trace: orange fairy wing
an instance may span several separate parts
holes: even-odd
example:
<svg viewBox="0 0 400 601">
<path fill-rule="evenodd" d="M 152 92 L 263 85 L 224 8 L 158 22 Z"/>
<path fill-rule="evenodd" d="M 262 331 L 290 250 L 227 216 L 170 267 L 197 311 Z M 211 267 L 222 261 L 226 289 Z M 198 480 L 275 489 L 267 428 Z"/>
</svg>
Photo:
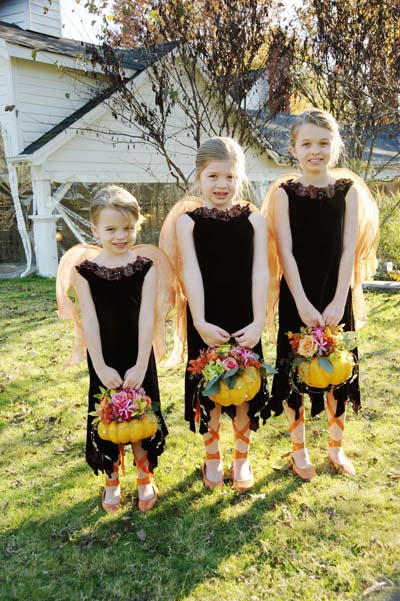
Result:
<svg viewBox="0 0 400 601">
<path fill-rule="evenodd" d="M 133 247 L 134 252 L 140 255 L 151 259 L 156 270 L 157 276 L 157 290 L 153 339 L 154 349 L 156 361 L 160 361 L 165 353 L 166 329 L 166 320 L 169 313 L 174 306 L 176 290 L 176 277 L 170 261 L 167 254 L 154 245 L 150 244 L 141 244 Z"/>
<path fill-rule="evenodd" d="M 358 194 L 358 232 L 356 244 L 354 263 L 352 287 L 353 291 L 353 304 L 356 321 L 356 327 L 359 328 L 363 326 L 367 320 L 367 313 L 363 294 L 362 285 L 363 281 L 370 279 L 375 274 L 377 266 L 377 259 L 376 255 L 379 239 L 379 213 L 377 205 L 366 183 L 356 174 L 347 169 L 340 168 L 331 170 L 337 179 L 344 178 L 352 179 L 357 190 Z"/>
<path fill-rule="evenodd" d="M 74 339 L 72 352 L 67 364 L 72 365 L 78 364 L 85 358 L 86 346 L 84 338 L 78 303 L 71 298 L 70 293 L 74 291 L 75 287 L 76 271 L 75 267 L 87 259 L 92 260 L 98 255 L 101 250 L 98 246 L 84 244 L 78 244 L 69 249 L 62 257 L 59 263 L 56 281 L 56 294 L 59 318 L 63 320 L 72 320 L 74 327 Z"/>
<path fill-rule="evenodd" d="M 175 204 L 169 212 L 161 228 L 159 242 L 159 246 L 168 256 L 174 272 L 176 276 L 176 324 L 174 334 L 174 347 L 166 363 L 167 367 L 175 367 L 181 363 L 184 359 L 184 351 L 186 340 L 186 308 L 187 300 L 184 291 L 182 276 L 182 265 L 179 254 L 176 233 L 176 223 L 180 216 L 187 212 L 192 211 L 204 205 L 204 201 L 200 197 L 194 196 L 186 196 Z"/>
</svg>

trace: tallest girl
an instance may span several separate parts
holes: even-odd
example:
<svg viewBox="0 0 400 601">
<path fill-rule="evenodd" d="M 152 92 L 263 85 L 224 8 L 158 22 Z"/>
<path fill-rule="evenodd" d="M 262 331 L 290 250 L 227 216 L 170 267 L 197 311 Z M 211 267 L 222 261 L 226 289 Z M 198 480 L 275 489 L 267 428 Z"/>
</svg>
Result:
<svg viewBox="0 0 400 601">
<path fill-rule="evenodd" d="M 270 406 L 278 415 L 285 409 L 293 444 L 291 467 L 296 474 L 305 480 L 311 480 L 315 475 L 305 444 L 303 395 L 290 389 L 288 370 L 291 358 L 291 349 L 287 335 L 288 331 L 298 332 L 302 326 L 317 327 L 344 325 L 344 330 L 354 330 L 353 301 L 358 319 L 365 320 L 361 284 L 370 267 L 375 268 L 374 247 L 377 231 L 377 208 L 364 183 L 351 171 L 333 169 L 343 147 L 337 123 L 331 115 L 319 109 L 308 109 L 298 116 L 292 126 L 290 152 L 299 162 L 301 173 L 281 179 L 274 184 L 264 203 L 263 212 L 268 215 L 269 231 L 269 260 L 271 271 L 271 284 L 269 300 L 269 330 L 273 325 L 273 309 L 279 295 L 279 328 L 277 346 L 277 367 L 279 371 L 274 377 Z M 330 437 L 329 459 L 333 467 L 341 474 L 350 476 L 355 473 L 354 466 L 346 456 L 342 448 L 346 401 L 351 401 L 356 412 L 360 406 L 360 392 L 357 376 L 351 382 L 326 394 L 325 405 L 327 411 Z M 311 394 L 312 416 L 324 410 L 324 394 Z"/>
</svg>

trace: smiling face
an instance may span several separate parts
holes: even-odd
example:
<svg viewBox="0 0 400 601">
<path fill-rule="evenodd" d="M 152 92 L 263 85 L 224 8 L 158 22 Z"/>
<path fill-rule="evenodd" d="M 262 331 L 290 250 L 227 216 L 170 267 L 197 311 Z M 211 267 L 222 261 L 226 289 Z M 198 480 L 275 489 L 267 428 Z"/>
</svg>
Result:
<svg viewBox="0 0 400 601">
<path fill-rule="evenodd" d="M 96 223 L 93 227 L 93 233 L 99 239 L 104 252 L 110 256 L 123 256 L 135 242 L 136 236 L 137 219 L 131 213 L 125 212 L 112 208 L 102 208 L 97 217 Z"/>
<path fill-rule="evenodd" d="M 292 155 L 296 157 L 304 173 L 322 173 L 328 170 L 332 157 L 332 137 L 331 133 L 328 129 L 307 123 L 309 124 L 304 124 L 299 127 L 294 145 L 288 148 Z"/>
<path fill-rule="evenodd" d="M 225 160 L 223 161 L 210 161 L 200 173 L 198 179 L 204 200 L 208 206 L 220 209 L 225 209 L 230 207 L 238 189 L 238 180 L 235 173 L 233 160 Z"/>
</svg>

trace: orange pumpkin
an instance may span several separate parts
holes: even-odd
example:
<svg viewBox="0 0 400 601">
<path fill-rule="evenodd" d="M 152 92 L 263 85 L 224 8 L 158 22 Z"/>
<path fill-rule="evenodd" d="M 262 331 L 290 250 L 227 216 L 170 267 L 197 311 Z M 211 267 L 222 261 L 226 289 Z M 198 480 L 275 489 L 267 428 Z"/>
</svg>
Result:
<svg viewBox="0 0 400 601">
<path fill-rule="evenodd" d="M 235 386 L 231 389 L 221 379 L 220 384 L 220 390 L 214 395 L 209 398 L 222 406 L 239 405 L 254 398 L 261 386 L 261 377 L 258 369 L 254 367 L 247 367 L 242 374 L 238 376 Z"/>
<path fill-rule="evenodd" d="M 347 381 L 351 376 L 354 365 L 354 357 L 349 351 L 346 350 L 336 351 L 328 357 L 333 367 L 332 373 L 328 372 L 320 365 L 317 356 L 310 361 L 305 361 L 299 365 L 298 370 L 300 379 L 307 385 L 314 388 L 326 388 L 332 385 L 340 385 Z"/>
<path fill-rule="evenodd" d="M 113 421 L 109 424 L 105 424 L 101 422 L 98 425 L 98 436 L 104 440 L 108 440 L 116 444 L 124 444 L 130 442 L 135 442 L 153 436 L 156 432 L 158 428 L 158 424 L 157 419 L 154 413 L 148 413 L 141 418 L 134 418 L 128 422 L 119 422 Z"/>
</svg>

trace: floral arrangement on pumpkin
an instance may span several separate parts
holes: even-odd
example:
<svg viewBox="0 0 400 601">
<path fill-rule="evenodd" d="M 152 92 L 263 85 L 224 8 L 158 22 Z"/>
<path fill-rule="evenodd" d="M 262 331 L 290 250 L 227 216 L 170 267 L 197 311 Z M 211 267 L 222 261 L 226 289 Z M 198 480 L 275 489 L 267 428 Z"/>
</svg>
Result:
<svg viewBox="0 0 400 601">
<path fill-rule="evenodd" d="M 151 399 L 146 394 L 144 388 L 114 389 L 106 389 L 100 386 L 100 393 L 93 395 L 101 401 L 95 405 L 95 411 L 89 414 L 95 417 L 92 423 L 97 430 L 100 438 L 111 441 L 117 444 L 123 444 L 129 442 L 135 442 L 151 436 L 157 431 L 157 418 L 151 410 Z"/>
<path fill-rule="evenodd" d="M 190 360 L 188 370 L 193 376 L 202 376 L 199 385 L 203 396 L 208 396 L 214 401 L 224 406 L 232 404 L 238 405 L 253 398 L 259 390 L 261 385 L 261 373 L 266 370 L 273 372 L 272 368 L 259 360 L 259 355 L 250 349 L 232 344 L 225 344 L 219 346 L 201 350 L 198 358 Z"/>
<path fill-rule="evenodd" d="M 294 357 L 291 367 L 291 387 L 297 390 L 296 381 L 312 388 L 323 389 L 340 386 L 351 378 L 355 364 L 355 357 L 350 351 L 356 347 L 356 333 L 352 331 L 343 331 L 343 325 L 332 327 L 302 327 L 300 333 L 287 332 Z"/>
</svg>

